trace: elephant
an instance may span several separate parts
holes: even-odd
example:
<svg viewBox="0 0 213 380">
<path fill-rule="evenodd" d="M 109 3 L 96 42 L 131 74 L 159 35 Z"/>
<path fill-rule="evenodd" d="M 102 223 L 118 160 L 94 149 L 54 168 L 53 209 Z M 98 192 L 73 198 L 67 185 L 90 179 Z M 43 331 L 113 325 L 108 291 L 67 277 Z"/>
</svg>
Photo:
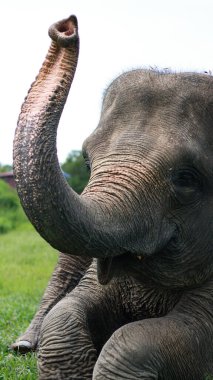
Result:
<svg viewBox="0 0 213 380">
<path fill-rule="evenodd" d="M 96 129 L 85 141 L 82 149 L 86 164 L 90 169 L 90 178 L 88 184 L 81 195 L 76 194 L 69 186 L 62 175 L 57 155 L 56 142 L 57 129 L 62 111 L 68 95 L 77 64 L 79 48 L 78 24 L 75 15 L 51 25 L 49 32 L 52 42 L 43 65 L 22 106 L 14 139 L 14 170 L 18 193 L 23 207 L 29 219 L 39 233 L 49 244 L 60 252 L 59 260 L 43 299 L 41 307 L 27 332 L 18 339 L 14 347 L 22 347 L 23 351 L 38 346 L 38 370 L 40 379 L 91 379 L 95 380 L 116 379 L 202 380 L 213 374 L 213 253 L 213 76 L 200 73 L 176 73 L 153 70 L 137 69 L 123 73 L 110 84 L 104 94 L 100 120 Z"/>
</svg>

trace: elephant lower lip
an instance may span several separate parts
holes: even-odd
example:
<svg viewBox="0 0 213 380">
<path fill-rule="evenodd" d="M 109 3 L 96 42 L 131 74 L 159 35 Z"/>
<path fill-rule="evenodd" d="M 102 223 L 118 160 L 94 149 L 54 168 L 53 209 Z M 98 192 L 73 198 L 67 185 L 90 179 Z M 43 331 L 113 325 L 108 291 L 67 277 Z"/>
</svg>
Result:
<svg viewBox="0 0 213 380">
<path fill-rule="evenodd" d="M 136 261 L 141 261 L 144 259 L 144 255 L 140 255 L 134 256 L 131 254 L 124 254 L 124 255 L 113 257 L 102 258 L 98 258 L 97 261 L 97 275 L 99 283 L 103 285 L 107 285 L 112 278 L 113 276 L 113 271 L 112 265 L 114 261 L 114 266 L 116 266 L 116 262 L 118 265 L 118 262 L 122 263 L 127 259 L 132 258 L 138 260 Z"/>
</svg>

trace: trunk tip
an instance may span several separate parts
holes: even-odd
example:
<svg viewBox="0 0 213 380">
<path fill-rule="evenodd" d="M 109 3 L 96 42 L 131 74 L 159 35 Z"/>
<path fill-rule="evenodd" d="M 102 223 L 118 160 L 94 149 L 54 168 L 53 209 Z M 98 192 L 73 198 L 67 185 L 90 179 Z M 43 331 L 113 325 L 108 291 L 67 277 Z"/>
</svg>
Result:
<svg viewBox="0 0 213 380">
<path fill-rule="evenodd" d="M 78 25 L 77 18 L 75 15 L 71 15 L 68 19 L 64 19 L 51 25 L 49 29 L 48 33 L 51 39 L 56 42 L 59 46 L 64 47 L 68 47 L 72 45 L 77 39 L 78 41 Z"/>
</svg>

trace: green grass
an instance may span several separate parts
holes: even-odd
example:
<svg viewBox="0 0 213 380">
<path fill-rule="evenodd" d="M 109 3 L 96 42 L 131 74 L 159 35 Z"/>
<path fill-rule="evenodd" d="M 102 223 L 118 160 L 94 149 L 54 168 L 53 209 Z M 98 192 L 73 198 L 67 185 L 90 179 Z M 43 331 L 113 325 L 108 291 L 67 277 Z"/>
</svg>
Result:
<svg viewBox="0 0 213 380">
<path fill-rule="evenodd" d="M 20 356 L 15 354 L 8 349 L 10 345 L 27 327 L 37 308 L 43 292 L 57 260 L 57 255 L 55 251 L 44 242 L 28 223 L 19 228 L 1 236 L 0 239 L 0 380 L 11 380 L 15 379 L 20 380 L 37 379 L 36 358 L 36 354 L 29 354 L 25 356 Z"/>
<path fill-rule="evenodd" d="M 27 219 L 20 204 L 20 202 L 16 192 L 15 189 L 13 189 L 6 183 L 2 180 L 0 180 L 0 234 L 3 234 L 19 226 L 23 223 L 26 223 Z"/>
</svg>

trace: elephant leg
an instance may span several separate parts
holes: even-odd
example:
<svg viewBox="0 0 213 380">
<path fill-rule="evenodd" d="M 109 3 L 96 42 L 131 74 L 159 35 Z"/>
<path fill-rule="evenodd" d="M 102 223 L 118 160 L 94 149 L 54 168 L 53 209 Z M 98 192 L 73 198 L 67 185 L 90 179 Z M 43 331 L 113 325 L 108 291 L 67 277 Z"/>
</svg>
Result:
<svg viewBox="0 0 213 380">
<path fill-rule="evenodd" d="M 117 330 L 107 342 L 103 348 L 96 363 L 93 374 L 93 380 L 122 380 L 126 379 L 155 380 L 159 379 L 168 380 L 203 380 L 210 372 L 213 366 L 211 347 L 212 336 L 204 332 L 205 329 L 190 318 L 185 319 L 183 315 L 169 315 L 165 317 L 149 319 L 128 324 Z"/>
<path fill-rule="evenodd" d="M 36 349 L 38 343 L 40 332 L 41 326 L 44 318 L 56 303 L 60 300 L 77 285 L 79 281 L 84 274 L 91 262 L 91 259 L 68 255 L 60 253 L 57 265 L 56 266 L 51 278 L 45 291 L 39 308 L 33 319 L 24 334 L 19 337 L 11 346 L 12 349 L 19 352 L 23 354 Z"/>
<path fill-rule="evenodd" d="M 98 283 L 97 276 L 96 263 L 94 262 L 89 268 L 77 287 L 51 310 L 45 318 L 42 326 L 38 356 L 39 380 L 62 379 L 91 380 L 93 369 L 99 353 L 103 345 L 115 330 L 123 324 L 127 322 L 119 305 L 119 299 L 116 286 L 110 285 L 103 286 Z"/>
</svg>

